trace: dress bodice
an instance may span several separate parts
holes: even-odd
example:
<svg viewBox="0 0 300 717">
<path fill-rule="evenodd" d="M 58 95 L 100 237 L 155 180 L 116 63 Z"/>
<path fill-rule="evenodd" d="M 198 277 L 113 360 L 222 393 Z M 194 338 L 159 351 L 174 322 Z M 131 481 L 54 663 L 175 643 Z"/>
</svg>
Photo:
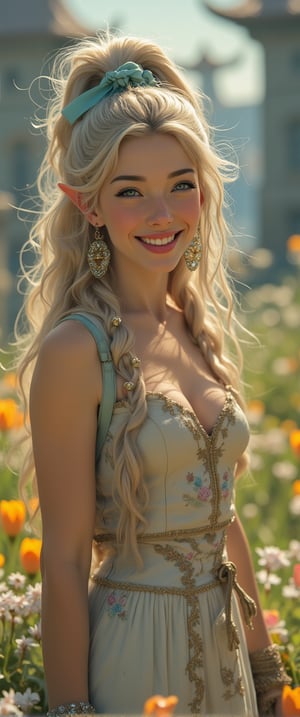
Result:
<svg viewBox="0 0 300 717">
<path fill-rule="evenodd" d="M 146 535 L 169 534 L 180 531 L 200 530 L 211 532 L 232 520 L 234 509 L 234 475 L 236 463 L 246 448 L 249 438 L 248 423 L 229 388 L 226 393 L 225 402 L 211 433 L 207 433 L 192 410 L 185 408 L 179 403 L 159 393 L 147 393 L 148 414 L 139 432 L 137 441 L 142 461 L 144 478 L 149 492 L 149 500 L 146 515 L 147 524 Z M 117 429 L 127 420 L 129 407 L 123 400 L 115 405 L 111 424 L 103 450 L 99 467 L 96 533 L 115 533 L 118 519 L 118 514 L 112 496 L 114 465 L 112 450 L 113 437 Z"/>
</svg>

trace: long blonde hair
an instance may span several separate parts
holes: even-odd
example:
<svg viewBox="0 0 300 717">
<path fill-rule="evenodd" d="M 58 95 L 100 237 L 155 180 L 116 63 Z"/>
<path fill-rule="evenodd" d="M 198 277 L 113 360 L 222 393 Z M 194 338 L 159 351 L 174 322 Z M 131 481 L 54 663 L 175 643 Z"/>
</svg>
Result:
<svg viewBox="0 0 300 717">
<path fill-rule="evenodd" d="M 143 379 L 137 381 L 137 370 L 130 361 L 130 355 L 134 350 L 134 336 L 123 323 L 117 332 L 111 329 L 111 319 L 121 311 L 118 298 L 112 290 L 110 269 L 102 280 L 95 280 L 90 273 L 86 257 L 90 240 L 88 219 L 58 190 L 57 181 L 62 181 L 80 192 L 83 200 L 91 211 L 95 206 L 101 187 L 116 166 L 120 145 L 124 138 L 158 132 L 175 137 L 196 165 L 204 200 L 199 227 L 203 245 L 203 254 L 199 270 L 190 274 L 183 259 L 169 277 L 168 292 L 183 313 L 192 335 L 216 378 L 235 389 L 238 401 L 243 404 L 240 381 L 241 353 L 235 333 L 235 321 L 232 290 L 226 274 L 226 253 L 228 230 L 223 216 L 224 198 L 224 182 L 232 180 L 232 166 L 214 150 L 203 108 L 202 98 L 189 87 L 180 72 L 159 47 L 151 42 L 135 38 L 115 37 L 85 39 L 60 54 L 55 61 L 52 81 L 54 96 L 49 106 L 45 125 L 48 135 L 48 146 L 37 181 L 40 200 L 40 210 L 24 250 L 29 247 L 35 251 L 36 262 L 33 268 L 25 273 L 28 289 L 22 312 L 22 329 L 17 322 L 16 334 L 19 351 L 19 378 L 26 413 L 31 378 L 40 347 L 46 335 L 62 318 L 76 309 L 92 313 L 100 318 L 107 333 L 116 372 L 124 379 L 136 381 L 136 388 L 129 396 L 131 410 L 127 421 L 120 428 L 113 442 L 114 474 L 113 496 L 119 511 L 118 540 L 138 555 L 137 536 L 145 527 L 145 513 L 148 497 L 137 446 L 136 436 L 146 416 L 146 399 Z M 160 82 L 159 86 L 132 88 L 104 99 L 71 126 L 61 114 L 62 107 L 86 90 L 99 83 L 105 73 L 128 61 L 133 61 L 152 71 Z M 28 424 L 29 446 L 20 481 L 22 492 L 35 477 L 30 431 Z M 100 481 L 97 500 L 101 505 L 101 485 Z M 27 327 L 24 332 L 24 313 Z"/>
</svg>

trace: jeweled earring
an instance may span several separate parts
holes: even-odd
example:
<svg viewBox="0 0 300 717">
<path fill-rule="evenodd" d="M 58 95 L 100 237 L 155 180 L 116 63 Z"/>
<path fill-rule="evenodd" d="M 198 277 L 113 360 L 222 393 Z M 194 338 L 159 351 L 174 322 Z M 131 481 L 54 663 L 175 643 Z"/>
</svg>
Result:
<svg viewBox="0 0 300 717">
<path fill-rule="evenodd" d="M 97 226 L 95 232 L 94 240 L 91 244 L 88 251 L 87 258 L 90 270 L 93 276 L 98 279 L 102 278 L 105 274 L 108 268 L 110 261 L 111 253 L 104 240 L 104 237 Z"/>
<path fill-rule="evenodd" d="M 199 266 L 202 254 L 202 245 L 199 230 L 189 246 L 184 252 L 184 256 L 187 268 L 191 271 L 195 271 Z"/>
</svg>

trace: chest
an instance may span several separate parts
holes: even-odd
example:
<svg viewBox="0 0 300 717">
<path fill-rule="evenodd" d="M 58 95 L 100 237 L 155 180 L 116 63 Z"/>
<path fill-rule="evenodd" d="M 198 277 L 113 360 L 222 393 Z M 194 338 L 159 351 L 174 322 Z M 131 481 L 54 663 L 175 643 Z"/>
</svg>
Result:
<svg viewBox="0 0 300 717">
<path fill-rule="evenodd" d="M 135 352 L 141 360 L 141 369 L 147 392 L 154 393 L 159 393 L 179 403 L 188 410 L 192 409 L 199 421 L 209 433 L 214 425 L 224 405 L 225 399 L 225 393 L 224 386 L 220 384 L 203 358 L 200 348 L 195 343 L 182 320 L 169 327 L 163 327 L 154 334 L 146 331 L 136 333 Z"/>
</svg>

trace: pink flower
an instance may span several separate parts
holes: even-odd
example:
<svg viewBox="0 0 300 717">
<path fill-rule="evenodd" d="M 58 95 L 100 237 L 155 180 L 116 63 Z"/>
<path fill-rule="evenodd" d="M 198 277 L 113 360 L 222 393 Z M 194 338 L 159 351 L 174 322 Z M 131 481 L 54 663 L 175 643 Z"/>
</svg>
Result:
<svg viewBox="0 0 300 717">
<path fill-rule="evenodd" d="M 109 605 L 113 605 L 116 601 L 115 595 L 112 593 L 107 597 L 107 601 Z"/>
<path fill-rule="evenodd" d="M 258 562 L 260 566 L 264 566 L 269 571 L 275 571 L 279 569 L 290 565 L 290 561 L 287 552 L 283 551 L 279 548 L 275 546 L 268 546 L 264 548 L 256 548 L 256 551 L 260 558 Z"/>
<path fill-rule="evenodd" d="M 206 486 L 202 486 L 198 492 L 197 495 L 201 500 L 208 500 L 211 496 L 211 490 L 210 488 Z"/>
<path fill-rule="evenodd" d="M 275 643 L 279 641 L 282 645 L 288 642 L 288 632 L 286 628 L 284 620 L 280 620 L 280 616 L 278 610 L 272 609 L 274 610 L 263 610 L 263 614 L 265 623 L 269 633 Z"/>
<path fill-rule="evenodd" d="M 266 610 L 263 610 L 264 621 L 268 629 L 273 628 L 278 624 L 279 620 L 279 614 L 278 610 L 272 609 L 273 610 L 268 609 L 264 609 Z"/>
</svg>

